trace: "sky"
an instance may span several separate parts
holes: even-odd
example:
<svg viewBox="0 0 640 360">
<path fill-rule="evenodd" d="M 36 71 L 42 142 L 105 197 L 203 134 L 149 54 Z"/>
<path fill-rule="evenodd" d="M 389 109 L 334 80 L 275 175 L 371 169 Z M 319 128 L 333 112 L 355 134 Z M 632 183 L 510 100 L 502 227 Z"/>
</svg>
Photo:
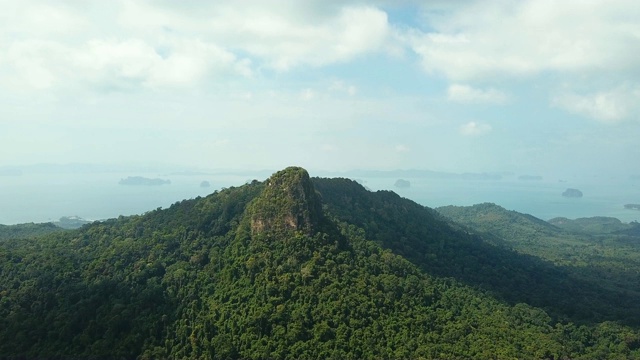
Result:
<svg viewBox="0 0 640 360">
<path fill-rule="evenodd" d="M 358 1 L 311 0 L 307 1 L 92 0 L 22 1 L 0 0 L 0 167 L 41 163 L 168 164 L 201 169 L 276 169 L 291 165 L 334 171 L 354 169 L 424 169 L 453 172 L 514 172 L 524 174 L 640 174 L 640 8 L 634 0 Z"/>
</svg>

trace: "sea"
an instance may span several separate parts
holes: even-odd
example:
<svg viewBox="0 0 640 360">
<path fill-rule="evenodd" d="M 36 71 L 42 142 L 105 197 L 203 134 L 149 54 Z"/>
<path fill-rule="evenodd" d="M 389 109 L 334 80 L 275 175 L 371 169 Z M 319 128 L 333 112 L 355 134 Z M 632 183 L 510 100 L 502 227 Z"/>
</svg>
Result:
<svg viewBox="0 0 640 360">
<path fill-rule="evenodd" d="M 240 186 L 255 179 L 262 181 L 269 176 L 263 174 L 200 174 L 196 173 L 174 174 L 109 172 L 105 173 L 28 173 L 0 176 L 0 224 L 38 223 L 56 221 L 65 216 L 74 216 L 93 221 L 143 213 L 160 208 L 166 208 L 175 202 L 207 195 L 217 190 L 234 186 Z M 558 217 L 575 218 L 599 216 L 615 217 L 624 222 L 640 221 L 640 211 L 623 208 L 626 203 L 640 203 L 640 179 L 605 179 L 594 178 L 565 180 L 520 180 L 514 176 L 498 180 L 425 178 L 404 178 L 411 183 L 408 188 L 398 188 L 394 184 L 397 179 L 389 177 L 366 177 L 355 179 L 371 191 L 390 190 L 403 197 L 432 208 L 449 205 L 464 206 L 488 202 L 497 204 L 507 209 L 529 214 L 544 220 Z M 119 180 L 130 176 L 168 179 L 172 183 L 161 185 L 120 185 Z M 576 188 L 583 192 L 583 198 L 568 198 L 561 195 L 568 188 Z M 201 187 L 202 181 L 207 181 L 211 186 Z"/>
</svg>

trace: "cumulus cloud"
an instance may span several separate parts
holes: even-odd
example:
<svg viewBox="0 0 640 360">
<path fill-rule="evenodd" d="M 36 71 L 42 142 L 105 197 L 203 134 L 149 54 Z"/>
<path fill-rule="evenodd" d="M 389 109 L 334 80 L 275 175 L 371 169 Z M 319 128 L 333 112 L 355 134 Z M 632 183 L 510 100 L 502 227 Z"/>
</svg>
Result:
<svg viewBox="0 0 640 360">
<path fill-rule="evenodd" d="M 121 18 L 124 25 L 143 32 L 153 28 L 160 33 L 164 29 L 179 29 L 203 36 L 209 40 L 230 49 L 239 49 L 258 58 L 269 67 L 283 71 L 301 65 L 318 66 L 347 61 L 361 54 L 382 49 L 389 36 L 390 26 L 385 12 L 375 7 L 347 4 L 341 7 L 329 4 L 321 6 L 319 2 L 302 3 L 290 1 L 280 2 L 265 1 L 242 7 L 233 2 L 218 2 L 196 7 L 190 7 L 183 4 L 148 2 L 127 4 Z"/>
<path fill-rule="evenodd" d="M 640 113 L 640 87 L 622 86 L 614 89 L 587 94 L 579 94 L 572 92 L 566 92 L 556 96 L 552 100 L 553 104 L 570 112 L 608 123 L 615 123 L 630 119 L 635 114 Z"/>
<path fill-rule="evenodd" d="M 7 35 L 23 37 L 27 37 L 36 36 L 40 38 L 49 38 L 77 33 L 89 28 L 91 24 L 84 15 L 81 10 L 64 1 L 53 2 L 32 0 L 26 0 L 18 2 L 3 1 L 0 16 L 0 30 L 2 34 Z"/>
<path fill-rule="evenodd" d="M 499 104 L 504 103 L 507 99 L 506 94 L 493 88 L 485 89 L 477 89 L 468 85 L 458 84 L 453 84 L 448 87 L 447 94 L 449 100 L 457 102 L 468 103 L 492 103 Z"/>
<path fill-rule="evenodd" d="M 442 73 L 452 80 L 489 79 L 496 77 L 535 75 L 547 71 L 571 72 L 586 71 L 621 71 L 640 68 L 640 52 L 628 50 L 640 47 L 640 9 L 633 0 L 596 0 L 592 1 L 570 0 L 559 2 L 552 0 L 525 0 L 488 2 L 477 1 L 459 6 L 449 6 L 444 10 L 439 8 L 426 10 L 425 20 L 433 30 L 427 32 L 416 30 L 407 31 L 404 38 L 415 53 L 421 57 L 423 67 L 428 72 Z"/>
<path fill-rule="evenodd" d="M 36 88 L 44 89 L 56 86 L 68 86 L 73 83 L 80 84 L 88 83 L 92 86 L 120 89 L 143 86 L 150 87 L 189 85 L 201 80 L 206 74 L 219 71 L 235 72 L 242 75 L 248 74 L 242 61 L 238 62 L 233 54 L 218 47 L 195 40 L 186 40 L 172 43 L 170 52 L 162 57 L 151 44 L 139 39 L 129 39 L 120 41 L 112 40 L 92 39 L 82 46 L 76 47 L 49 41 L 34 41 L 30 40 L 14 42 L 9 48 L 7 62 L 14 70 L 14 84 L 25 83 Z"/>
<path fill-rule="evenodd" d="M 483 124 L 472 121 L 459 127 L 459 130 L 461 135 L 466 136 L 475 137 L 485 135 L 491 131 L 492 127 L 487 124 Z"/>
<path fill-rule="evenodd" d="M 355 4 L 338 5 L 334 4 L 265 1 L 248 6 L 239 5 L 235 2 L 195 3 L 191 4 L 161 1 L 76 3 L 72 2 L 49 3 L 36 0 L 25 0 L 11 5 L 0 17 L 0 47 L 6 49 L 5 54 L 0 54 L 0 74 L 10 74 L 0 84 L 46 89 L 58 86 L 89 85 L 96 88 L 129 89 L 144 87 L 191 86 L 225 75 L 248 77 L 265 68 L 284 71 L 301 66 L 320 66 L 349 61 L 363 54 L 383 50 L 390 28 L 385 12 L 374 7 Z M 344 88 L 347 93 L 354 94 L 356 90 L 355 86 Z"/>
</svg>

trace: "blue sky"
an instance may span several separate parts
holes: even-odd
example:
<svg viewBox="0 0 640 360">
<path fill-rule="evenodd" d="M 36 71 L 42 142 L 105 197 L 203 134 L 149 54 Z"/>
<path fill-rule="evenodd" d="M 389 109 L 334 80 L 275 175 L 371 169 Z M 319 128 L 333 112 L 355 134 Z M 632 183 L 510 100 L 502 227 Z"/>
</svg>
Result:
<svg viewBox="0 0 640 360">
<path fill-rule="evenodd" d="M 0 166 L 43 163 L 166 164 L 197 168 L 275 169 L 298 164 L 311 170 L 386 169 L 424 169 L 459 172 L 508 172 L 562 176 L 609 173 L 625 176 L 640 173 L 640 9 L 634 1 L 575 0 L 495 1 L 214 1 L 12 1 L 0 1 Z"/>
</svg>

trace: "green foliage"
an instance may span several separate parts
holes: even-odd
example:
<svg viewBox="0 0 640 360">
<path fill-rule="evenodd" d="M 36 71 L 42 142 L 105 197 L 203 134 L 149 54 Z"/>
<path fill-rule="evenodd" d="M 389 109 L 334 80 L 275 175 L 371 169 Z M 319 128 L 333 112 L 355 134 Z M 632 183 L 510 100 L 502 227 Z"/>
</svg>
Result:
<svg viewBox="0 0 640 360">
<path fill-rule="evenodd" d="M 565 276 L 554 279 L 563 285 L 563 302 L 558 306 L 560 313 L 570 317 L 575 321 L 592 321 L 614 320 L 636 325 L 640 324 L 640 237 L 626 232 L 629 225 L 632 230 L 635 224 L 624 224 L 616 219 L 599 217 L 573 220 L 558 218 L 546 222 L 528 215 L 506 210 L 494 204 L 480 204 L 469 207 L 450 206 L 438 208 L 439 212 L 457 223 L 465 224 L 468 231 L 478 234 L 485 238 L 493 238 L 520 253 L 548 261 L 563 272 Z M 554 296 L 557 292 L 550 292 L 549 301 L 555 301 Z"/>
<path fill-rule="evenodd" d="M 548 222 L 556 226 L 569 232 L 575 232 L 589 234 L 610 234 L 623 232 L 627 230 L 632 229 L 635 225 L 621 222 L 619 219 L 610 217 L 599 217 L 581 218 L 573 220 L 562 217 L 549 220 Z"/>
<path fill-rule="evenodd" d="M 16 239 L 31 238 L 62 231 L 64 230 L 52 223 L 41 223 L 39 224 L 29 223 L 24 224 L 10 225 L 0 225 L 0 241 L 8 239 Z"/>
<path fill-rule="evenodd" d="M 509 276 L 528 276 L 522 267 L 506 268 L 521 260 L 534 271 L 539 270 L 527 258 L 450 225 L 436 213 L 388 192 L 370 193 L 345 179 L 310 179 L 303 169 L 289 168 L 267 180 L 217 192 L 209 196 L 177 203 L 166 209 L 87 225 L 78 230 L 54 233 L 26 240 L 9 239 L 0 242 L 0 358 L 66 358 L 93 357 L 155 359 L 159 358 L 252 359 L 334 358 L 339 359 L 385 358 L 459 358 L 472 359 L 555 358 L 640 358 L 640 335 L 637 330 L 612 321 L 590 326 L 556 322 L 543 310 L 522 302 L 509 305 L 482 288 L 488 273 L 499 277 L 494 282 L 508 281 Z M 491 257 L 490 250 L 498 251 L 499 257 Z M 514 255 L 512 262 L 502 259 Z"/>
</svg>

